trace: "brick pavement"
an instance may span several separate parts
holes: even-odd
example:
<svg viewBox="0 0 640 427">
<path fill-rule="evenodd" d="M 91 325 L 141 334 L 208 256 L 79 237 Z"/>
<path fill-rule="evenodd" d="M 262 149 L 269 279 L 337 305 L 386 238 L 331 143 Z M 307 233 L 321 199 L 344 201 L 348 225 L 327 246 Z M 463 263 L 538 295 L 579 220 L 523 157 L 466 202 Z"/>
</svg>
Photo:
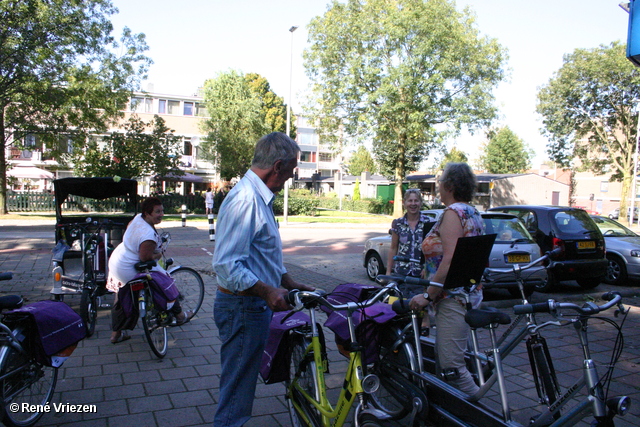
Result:
<svg viewBox="0 0 640 427">
<path fill-rule="evenodd" d="M 212 244 L 190 234 L 194 229 L 172 229 L 174 257 L 179 261 L 200 271 L 205 281 L 206 293 L 202 310 L 193 322 L 170 330 L 169 354 L 162 360 L 155 358 L 148 347 L 140 327 L 133 331 L 131 340 L 112 346 L 108 340 L 110 333 L 110 314 L 108 310 L 100 310 L 95 335 L 81 342 L 76 351 L 60 370 L 54 401 L 73 404 L 96 404 L 97 412 L 93 414 L 45 414 L 39 425 L 54 426 L 113 426 L 117 425 L 162 426 L 211 425 L 216 405 L 220 367 L 218 354 L 219 338 L 212 317 L 212 309 L 216 286 L 210 263 Z M 53 234 L 49 225 L 18 227 L 0 223 L 0 271 L 14 271 L 14 280 L 2 283 L 3 294 L 20 293 L 32 301 L 48 298 L 51 287 L 50 274 L 51 248 L 53 244 Z M 640 364 L 640 336 L 635 333 L 640 325 L 639 299 L 629 296 L 626 300 L 635 306 L 625 325 L 625 349 L 616 368 L 611 395 L 627 394 L 636 402 L 630 413 L 616 422 L 622 426 L 640 425 L 640 394 L 638 368 Z M 511 403 L 516 411 L 516 419 L 525 424 L 534 401 L 526 363 L 522 353 L 524 345 L 506 360 Z M 566 328 L 547 328 L 544 334 L 549 341 L 561 382 L 565 386 L 577 374 L 580 350 L 572 339 L 574 332 Z M 246 426 L 290 425 L 284 402 L 282 385 L 266 385 L 259 383 L 253 418 Z M 307 283 L 330 289 L 339 283 L 353 281 L 353 277 L 341 277 L 339 269 L 323 275 L 296 265 L 294 257 L 288 257 L 287 266 L 295 277 L 304 277 Z M 597 362 L 604 364 L 613 339 L 604 322 L 594 322 L 592 349 Z M 332 340 L 333 334 L 327 333 L 331 374 L 326 383 L 335 390 L 341 384 L 340 376 L 346 368 L 345 359 L 338 353 Z M 72 296 L 64 300 L 76 309 L 80 297 Z M 637 294 L 637 288 L 621 289 L 628 295 Z M 490 405 L 495 405 L 495 393 L 484 400 Z M 565 296 L 569 299 L 581 298 L 582 294 Z"/>
</svg>

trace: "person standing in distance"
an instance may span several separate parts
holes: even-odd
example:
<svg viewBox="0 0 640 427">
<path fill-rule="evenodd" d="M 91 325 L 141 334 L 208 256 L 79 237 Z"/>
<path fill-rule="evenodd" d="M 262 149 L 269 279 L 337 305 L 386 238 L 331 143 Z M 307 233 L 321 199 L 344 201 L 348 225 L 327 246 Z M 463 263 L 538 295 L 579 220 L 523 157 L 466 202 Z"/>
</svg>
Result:
<svg viewBox="0 0 640 427">
<path fill-rule="evenodd" d="M 220 394 L 214 421 L 215 427 L 235 427 L 244 425 L 251 417 L 253 403 L 261 358 L 268 335 L 272 312 L 291 309 L 284 298 L 290 289 L 314 290 L 314 288 L 296 282 L 287 272 L 283 264 L 282 245 L 278 228 L 273 212 L 274 195 L 282 190 L 296 167 L 299 148 L 295 142 L 283 133 L 275 132 L 263 137 L 257 142 L 251 167 L 240 181 L 228 194 L 220 208 L 218 216 L 218 235 L 213 260 L 213 267 L 217 275 L 218 287 L 214 304 L 214 319 L 218 328 L 221 342 L 221 363 Z"/>
<path fill-rule="evenodd" d="M 210 186 L 206 191 L 205 196 L 205 208 L 206 212 L 204 212 L 208 215 L 213 214 L 214 202 L 214 195 Z"/>
</svg>

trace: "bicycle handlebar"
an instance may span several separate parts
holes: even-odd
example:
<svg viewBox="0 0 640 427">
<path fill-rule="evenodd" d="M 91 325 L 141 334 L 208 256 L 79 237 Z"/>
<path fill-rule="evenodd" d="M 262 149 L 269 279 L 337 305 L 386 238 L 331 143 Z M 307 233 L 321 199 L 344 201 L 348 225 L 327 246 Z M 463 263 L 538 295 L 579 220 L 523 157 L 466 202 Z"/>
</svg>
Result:
<svg viewBox="0 0 640 427">
<path fill-rule="evenodd" d="M 489 273 L 500 274 L 512 273 L 515 270 L 519 270 L 521 271 L 529 269 L 538 264 L 548 259 L 553 260 L 554 257 L 562 253 L 562 248 L 557 248 L 551 251 L 547 251 L 544 255 L 525 265 L 515 264 L 510 268 L 491 268 L 487 267 L 485 270 L 485 274 Z"/>
<path fill-rule="evenodd" d="M 12 272 L 1 272 L 0 275 L 0 281 L 9 280 L 13 279 L 12 278 Z"/>
<path fill-rule="evenodd" d="M 621 305 L 621 295 L 617 292 L 607 292 L 602 297 L 603 300 L 608 301 L 604 304 L 599 306 L 592 302 L 588 302 L 581 306 L 571 303 L 561 303 L 551 299 L 546 302 L 533 304 L 515 305 L 513 308 L 516 315 L 520 314 L 541 313 L 553 313 L 563 309 L 569 309 L 575 311 L 579 314 L 588 316 L 600 313 L 616 305 Z"/>
<path fill-rule="evenodd" d="M 348 311 L 352 312 L 358 309 L 369 307 L 379 301 L 389 293 L 396 290 L 396 283 L 389 283 L 378 291 L 373 297 L 365 301 L 359 302 L 348 302 L 341 304 L 334 305 L 326 299 L 327 292 L 322 290 L 310 291 L 306 291 L 294 289 L 289 292 L 285 297 L 285 301 L 290 305 L 294 307 L 293 311 L 298 311 L 306 307 L 309 308 L 313 305 L 317 304 L 326 307 L 333 311 Z"/>
<path fill-rule="evenodd" d="M 378 282 L 384 285 L 391 283 L 405 283 L 419 285 L 426 287 L 430 285 L 430 281 L 426 279 L 419 278 L 411 276 L 391 275 L 379 275 L 375 278 Z"/>
</svg>

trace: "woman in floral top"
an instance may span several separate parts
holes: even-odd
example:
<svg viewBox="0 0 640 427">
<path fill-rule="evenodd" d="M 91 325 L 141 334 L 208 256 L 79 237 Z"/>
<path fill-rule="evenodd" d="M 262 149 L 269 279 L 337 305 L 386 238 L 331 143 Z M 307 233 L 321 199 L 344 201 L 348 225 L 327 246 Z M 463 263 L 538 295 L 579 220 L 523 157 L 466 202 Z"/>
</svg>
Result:
<svg viewBox="0 0 640 427">
<path fill-rule="evenodd" d="M 464 353 L 467 347 L 469 328 L 464 319 L 466 309 L 464 301 L 454 297 L 449 297 L 442 287 L 447 276 L 458 238 L 475 236 L 484 234 L 484 224 L 479 212 L 469 204 L 475 193 L 477 182 L 471 169 L 466 163 L 449 163 L 438 181 L 441 200 L 447 207 L 437 223 L 423 241 L 422 247 L 425 258 L 425 267 L 426 277 L 431 282 L 426 293 L 414 296 L 410 303 L 410 307 L 415 310 L 422 310 L 429 304 L 435 304 L 437 329 L 436 346 L 438 368 L 453 386 L 470 395 L 474 394 L 478 389 L 466 367 Z M 471 302 L 478 306 L 482 298 L 481 291 L 476 291 Z"/>
<path fill-rule="evenodd" d="M 424 236 L 425 224 L 428 228 L 431 220 L 420 212 L 422 205 L 422 197 L 419 189 L 410 189 L 405 192 L 403 199 L 403 205 L 406 211 L 405 216 L 393 220 L 390 231 L 392 239 L 387 261 L 387 274 L 394 273 L 405 276 L 421 277 L 422 267 L 419 263 L 399 261 L 394 261 L 394 255 L 420 260 L 422 256 L 421 246 Z"/>
</svg>

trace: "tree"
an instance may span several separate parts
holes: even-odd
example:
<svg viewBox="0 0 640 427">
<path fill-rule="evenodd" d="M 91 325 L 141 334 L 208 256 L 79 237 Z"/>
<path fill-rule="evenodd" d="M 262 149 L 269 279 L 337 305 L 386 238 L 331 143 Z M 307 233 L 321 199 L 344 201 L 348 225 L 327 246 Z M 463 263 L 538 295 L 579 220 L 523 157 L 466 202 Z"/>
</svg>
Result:
<svg viewBox="0 0 640 427">
<path fill-rule="evenodd" d="M 261 100 L 262 104 L 262 108 L 267 126 L 271 132 L 279 132 L 286 133 L 287 106 L 284 102 L 284 98 L 278 96 L 271 90 L 270 85 L 266 79 L 260 75 L 255 73 L 248 73 L 245 77 L 249 85 L 254 92 Z M 295 116 L 291 113 L 290 122 L 290 131 L 289 136 L 295 140 L 296 134 Z"/>
<path fill-rule="evenodd" d="M 408 170 L 415 170 L 431 149 L 448 137 L 457 134 L 464 125 L 472 129 L 489 124 L 495 115 L 492 87 L 503 79 L 505 54 L 496 40 L 479 35 L 469 8 L 458 13 L 452 0 L 348 0 L 344 2 L 333 0 L 325 14 L 312 20 L 309 26 L 309 47 L 304 54 L 306 71 L 312 83 L 312 115 L 324 141 L 340 144 L 347 138 L 357 140 L 372 139 L 375 156 L 384 174 L 395 179 L 394 215 L 402 216 L 402 183 Z"/>
<path fill-rule="evenodd" d="M 439 171 L 444 170 L 445 166 L 449 163 L 467 163 L 468 159 L 467 154 L 455 147 L 455 146 L 448 152 L 447 152 L 437 168 Z"/>
<path fill-rule="evenodd" d="M 626 212 L 633 175 L 633 158 L 637 139 L 638 107 L 640 100 L 640 70 L 632 65 L 626 58 L 624 45 L 615 41 L 608 46 L 604 45 L 590 49 L 576 49 L 573 53 L 565 55 L 563 65 L 539 92 L 537 110 L 543 117 L 543 134 L 550 139 L 547 152 L 553 160 L 565 167 L 573 166 L 575 170 L 586 170 L 603 175 L 608 169 L 612 171 L 611 179 L 622 181 L 621 212 Z"/>
<path fill-rule="evenodd" d="M 276 96 L 269 89 L 269 84 L 261 77 L 255 74 L 246 76 L 236 71 L 229 71 L 205 82 L 204 91 L 204 102 L 206 103 L 210 118 L 203 122 L 202 129 L 207 135 L 202 145 L 205 157 L 217 164 L 222 178 L 228 180 L 241 175 L 250 167 L 256 141 L 265 134 L 279 130 L 283 123 L 287 124 L 277 112 L 282 113 L 282 109 L 277 107 Z"/>
<path fill-rule="evenodd" d="M 358 178 L 356 178 L 353 191 L 353 195 L 352 199 L 353 201 L 357 201 L 361 199 L 360 188 L 360 183 Z"/>
<path fill-rule="evenodd" d="M 361 145 L 353 154 L 350 159 L 347 166 L 349 174 L 359 176 L 362 172 L 367 171 L 373 174 L 377 172 L 377 168 L 373 159 L 368 149 Z"/>
<path fill-rule="evenodd" d="M 118 44 L 111 35 L 113 28 L 108 17 L 117 12 L 109 0 L 88 0 L 84 1 L 60 0 L 52 1 L 34 0 L 0 2 L 0 149 L 0 214 L 6 214 L 6 165 L 5 150 L 8 145 L 20 146 L 23 138 L 29 134 L 36 134 L 55 156 L 62 140 L 71 141 L 77 146 L 83 146 L 89 133 L 106 131 L 109 121 L 117 117 L 132 91 L 138 87 L 151 62 L 143 53 L 147 49 L 144 34 L 134 34 L 126 27 Z"/>
<path fill-rule="evenodd" d="M 114 132 L 104 139 L 102 145 L 94 140 L 90 142 L 86 152 L 76 154 L 74 161 L 77 171 L 83 176 L 119 176 L 125 178 L 135 178 L 150 175 L 158 175 L 163 176 L 170 172 L 180 174 L 179 166 L 181 150 L 181 137 L 174 135 L 174 131 L 167 127 L 163 118 L 155 115 L 153 120 L 147 123 L 134 115 L 125 123 L 121 127 L 125 132 Z M 150 133 L 146 129 L 151 129 Z"/>
<path fill-rule="evenodd" d="M 487 135 L 489 141 L 485 147 L 482 159 L 482 163 L 483 167 L 487 172 L 496 174 L 517 173 L 522 173 L 529 169 L 531 164 L 530 160 L 534 154 L 525 144 L 507 125 L 497 130 L 490 130 Z"/>
</svg>

